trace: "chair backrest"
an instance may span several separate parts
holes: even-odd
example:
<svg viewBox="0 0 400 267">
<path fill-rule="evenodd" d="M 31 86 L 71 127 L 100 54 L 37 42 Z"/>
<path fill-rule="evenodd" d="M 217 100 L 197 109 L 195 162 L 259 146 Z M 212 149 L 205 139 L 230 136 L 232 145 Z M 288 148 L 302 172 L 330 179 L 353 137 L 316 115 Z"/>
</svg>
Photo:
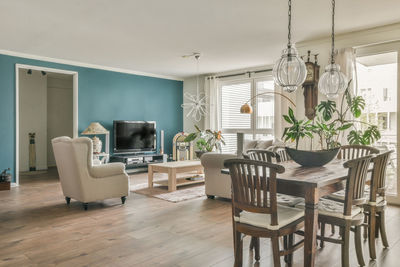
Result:
<svg viewBox="0 0 400 267">
<path fill-rule="evenodd" d="M 384 152 L 377 155 L 370 160 L 373 162 L 373 168 L 371 181 L 370 188 L 370 202 L 376 202 L 376 198 L 377 194 L 381 196 L 385 197 L 386 187 L 386 171 L 389 159 L 391 155 L 391 154 L 395 151 L 391 150 L 390 151 Z"/>
<path fill-rule="evenodd" d="M 262 161 L 269 162 L 273 162 L 273 160 L 276 160 L 278 162 L 279 158 L 279 154 L 278 156 L 275 152 L 268 150 L 256 149 L 252 149 L 247 151 L 247 157 L 252 160 Z"/>
<path fill-rule="evenodd" d="M 350 160 L 344 163 L 344 167 L 349 169 L 348 172 L 348 176 L 346 182 L 345 197 L 345 201 L 344 216 L 351 216 L 352 205 L 360 205 L 365 203 L 365 196 L 364 192 L 366 179 L 368 170 L 372 156 L 372 155 L 365 156 Z"/>
<path fill-rule="evenodd" d="M 361 157 L 372 154 L 378 154 L 379 150 L 373 147 L 362 145 L 343 145 L 345 146 L 341 146 L 340 150 L 337 156 L 338 159 L 342 159 L 349 160 Z"/>
<path fill-rule="evenodd" d="M 224 162 L 225 167 L 229 168 L 232 182 L 232 195 L 233 215 L 238 217 L 241 210 L 250 212 L 270 214 L 271 216 L 271 225 L 278 225 L 277 204 L 277 192 L 276 173 L 283 173 L 285 170 L 283 166 L 267 162 L 257 161 L 246 159 L 229 159 Z"/>
<path fill-rule="evenodd" d="M 69 137 L 59 137 L 52 139 L 52 143 L 54 154 L 62 188 L 65 195 L 71 197 L 80 197 L 84 192 L 84 179 L 90 176 L 89 169 L 92 165 L 92 143 L 91 139 L 84 137 L 73 139 Z"/>
</svg>

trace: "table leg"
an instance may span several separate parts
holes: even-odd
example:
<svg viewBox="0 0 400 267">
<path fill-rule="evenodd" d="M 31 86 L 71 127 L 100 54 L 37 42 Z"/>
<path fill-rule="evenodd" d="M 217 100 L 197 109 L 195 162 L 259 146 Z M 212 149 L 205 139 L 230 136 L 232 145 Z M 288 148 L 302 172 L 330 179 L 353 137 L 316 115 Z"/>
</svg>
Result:
<svg viewBox="0 0 400 267">
<path fill-rule="evenodd" d="M 176 181 L 177 183 L 176 176 L 176 169 L 170 168 L 168 171 L 168 191 L 173 192 L 171 191 L 176 191 Z"/>
<path fill-rule="evenodd" d="M 304 248 L 304 266 L 313 267 L 315 262 L 316 244 L 316 239 L 318 227 L 318 206 L 319 196 L 317 188 L 314 187 L 307 189 L 305 197 L 305 225 Z"/>
<path fill-rule="evenodd" d="M 148 165 L 148 188 L 153 188 L 153 169 L 151 165 Z"/>
</svg>

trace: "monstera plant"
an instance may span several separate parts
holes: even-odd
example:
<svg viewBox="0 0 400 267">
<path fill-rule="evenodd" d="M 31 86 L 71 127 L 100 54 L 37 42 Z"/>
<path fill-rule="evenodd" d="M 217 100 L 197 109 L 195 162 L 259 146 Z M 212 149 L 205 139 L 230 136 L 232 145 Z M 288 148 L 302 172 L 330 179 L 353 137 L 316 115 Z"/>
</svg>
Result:
<svg viewBox="0 0 400 267">
<path fill-rule="evenodd" d="M 317 116 L 313 121 L 309 120 L 299 120 L 295 117 L 292 109 L 290 107 L 287 115 L 283 115 L 284 120 L 291 125 L 284 129 L 283 137 L 285 141 L 290 141 L 295 142 L 295 146 L 298 151 L 298 146 L 301 139 L 306 138 L 312 139 L 317 138 L 321 148 L 321 151 L 306 151 L 318 153 L 314 158 L 312 154 L 306 154 L 302 153 L 301 158 L 307 157 L 306 163 L 300 165 L 307 165 L 308 161 L 313 159 L 328 159 L 330 156 L 335 157 L 341 145 L 341 137 L 346 137 L 348 143 L 353 144 L 370 145 L 380 139 L 381 135 L 377 126 L 363 121 L 359 119 L 365 107 L 365 100 L 360 96 L 352 96 L 349 90 L 350 81 L 338 107 L 335 101 L 329 100 L 325 101 L 321 101 L 317 108 Z M 289 155 L 296 161 L 296 157 L 294 149 L 287 148 Z M 313 166 L 312 162 L 307 166 Z M 324 157 L 329 153 L 329 157 Z M 317 166 L 322 166 L 316 163 Z"/>
</svg>

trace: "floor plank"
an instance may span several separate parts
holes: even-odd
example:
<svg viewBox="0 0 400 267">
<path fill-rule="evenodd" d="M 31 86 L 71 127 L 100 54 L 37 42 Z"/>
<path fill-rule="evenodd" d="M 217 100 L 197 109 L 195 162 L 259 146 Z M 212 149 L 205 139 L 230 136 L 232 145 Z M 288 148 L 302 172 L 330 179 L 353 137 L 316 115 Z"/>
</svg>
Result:
<svg viewBox="0 0 400 267">
<path fill-rule="evenodd" d="M 233 258 L 231 210 L 229 201 L 219 199 L 211 200 L 204 197 L 177 203 L 173 203 L 139 194 L 131 193 L 125 205 L 121 205 L 119 198 L 89 204 L 89 211 L 84 211 L 80 203 L 73 200 L 68 207 L 65 203 L 55 169 L 53 169 L 42 175 L 21 177 L 21 186 L 14 188 L 10 191 L 0 191 L 1 210 L 0 215 L 0 266 L 177 266 L 181 267 L 204 266 L 233 266 Z M 364 256 L 368 266 L 399 267 L 400 237 L 400 207 L 388 207 L 387 224 L 390 249 L 384 250 L 379 240 L 377 244 L 378 260 L 368 263 L 368 246 L 364 242 Z M 261 240 L 261 261 L 257 263 L 253 261 L 253 254 L 248 250 L 249 238 L 244 239 L 244 266 L 272 266 L 271 251 L 269 240 Z M 326 248 L 318 250 L 316 266 L 340 266 L 340 246 L 326 243 Z M 138 184 L 147 182 L 146 174 L 131 175 L 131 184 Z M 295 266 L 302 266 L 302 249 L 294 255 Z M 351 266 L 357 266 L 353 242 L 351 242 Z"/>
</svg>

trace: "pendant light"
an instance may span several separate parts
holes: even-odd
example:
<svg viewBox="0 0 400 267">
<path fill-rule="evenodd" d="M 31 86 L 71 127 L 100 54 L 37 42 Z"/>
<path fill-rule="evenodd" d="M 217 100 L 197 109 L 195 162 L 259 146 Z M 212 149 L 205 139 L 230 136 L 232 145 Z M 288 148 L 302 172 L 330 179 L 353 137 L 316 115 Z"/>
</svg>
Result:
<svg viewBox="0 0 400 267">
<path fill-rule="evenodd" d="M 200 122 L 201 118 L 205 116 L 207 114 L 206 103 L 207 97 L 204 95 L 200 94 L 199 85 L 199 63 L 200 53 L 195 52 L 190 55 L 186 55 L 182 57 L 186 58 L 189 57 L 194 57 L 196 60 L 196 95 L 193 95 L 187 92 L 183 94 L 187 101 L 187 103 L 182 104 L 181 107 L 189 110 L 187 114 L 186 115 L 187 118 L 192 117 L 193 121 Z"/>
<path fill-rule="evenodd" d="M 340 70 L 340 66 L 335 63 L 334 53 L 335 53 L 335 10 L 335 0 L 332 0 L 332 22 L 331 45 L 331 53 L 330 64 L 325 67 L 325 71 L 320 78 L 318 86 L 320 92 L 325 95 L 329 99 L 337 98 L 340 94 L 344 93 L 347 87 L 348 82 L 347 78 Z"/>
<path fill-rule="evenodd" d="M 273 75 L 275 83 L 279 86 L 283 88 L 284 91 L 290 92 L 294 92 L 298 87 L 302 85 L 306 78 L 306 66 L 303 60 L 299 56 L 296 48 L 291 42 L 291 0 L 288 0 L 288 41 L 287 48 L 282 51 L 282 55 L 280 59 L 275 63 L 273 70 Z"/>
</svg>

